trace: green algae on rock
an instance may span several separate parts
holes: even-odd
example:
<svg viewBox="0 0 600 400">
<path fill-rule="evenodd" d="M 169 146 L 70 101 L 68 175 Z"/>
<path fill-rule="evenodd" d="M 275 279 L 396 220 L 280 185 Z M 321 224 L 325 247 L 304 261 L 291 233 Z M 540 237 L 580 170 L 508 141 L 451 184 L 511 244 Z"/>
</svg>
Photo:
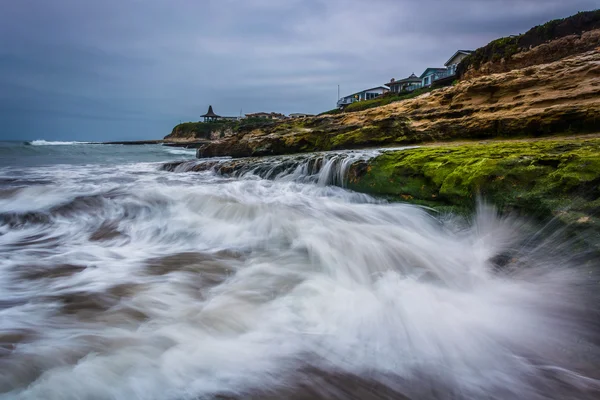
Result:
<svg viewBox="0 0 600 400">
<path fill-rule="evenodd" d="M 353 190 L 415 203 L 434 206 L 450 206 L 469 209 L 474 207 L 478 194 L 501 209 L 521 211 L 533 217 L 545 218 L 553 216 L 566 223 L 600 226 L 600 219 L 596 216 L 600 210 L 600 139 L 586 139 L 545 140 L 463 144 L 420 148 L 408 150 L 387 152 L 369 161 L 355 164 L 350 169 L 348 187 Z"/>
</svg>

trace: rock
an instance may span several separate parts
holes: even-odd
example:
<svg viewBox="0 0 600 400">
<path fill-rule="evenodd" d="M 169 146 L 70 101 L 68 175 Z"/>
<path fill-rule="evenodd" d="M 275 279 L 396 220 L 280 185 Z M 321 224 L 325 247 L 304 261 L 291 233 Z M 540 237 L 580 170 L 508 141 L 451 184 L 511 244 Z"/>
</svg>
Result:
<svg viewBox="0 0 600 400">
<path fill-rule="evenodd" d="M 534 137 L 564 134 L 600 132 L 600 52 L 595 50 L 547 64 L 532 66 L 503 73 L 479 77 L 414 98 L 363 111 L 320 116 L 298 120 L 280 122 L 252 129 L 242 130 L 235 135 L 203 145 L 198 152 L 199 157 L 231 156 L 236 157 L 275 155 L 327 150 L 388 146 L 461 139 L 477 140 L 507 137 Z"/>
<path fill-rule="evenodd" d="M 563 225 L 573 227 L 580 237 L 590 240 L 600 250 L 598 239 L 600 231 L 600 137 L 593 137 L 550 139 L 532 139 L 500 142 L 451 144 L 438 146 L 427 146 L 409 150 L 386 152 L 371 160 L 352 165 L 349 171 L 347 187 L 353 190 L 392 199 L 439 208 L 450 208 L 456 211 L 473 211 L 478 196 L 495 205 L 501 210 L 521 213 L 530 217 L 542 220 L 554 219 Z"/>
</svg>

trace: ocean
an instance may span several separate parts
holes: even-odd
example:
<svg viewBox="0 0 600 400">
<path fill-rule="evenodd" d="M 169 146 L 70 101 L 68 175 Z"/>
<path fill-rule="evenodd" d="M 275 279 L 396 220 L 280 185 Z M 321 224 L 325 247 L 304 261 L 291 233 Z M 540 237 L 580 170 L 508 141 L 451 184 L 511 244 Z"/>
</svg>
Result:
<svg viewBox="0 0 600 400">
<path fill-rule="evenodd" d="M 598 285 L 590 260 L 567 240 L 523 217 L 501 216 L 482 200 L 475 216 L 443 214 L 421 207 L 388 201 L 344 189 L 345 172 L 351 162 L 379 154 L 379 150 L 329 153 L 248 161 L 248 166 L 228 175 L 216 168 L 221 160 L 195 160 L 193 150 L 152 145 L 131 146 L 37 141 L 0 143 L 0 399 L 596 399 L 600 395 Z"/>
</svg>

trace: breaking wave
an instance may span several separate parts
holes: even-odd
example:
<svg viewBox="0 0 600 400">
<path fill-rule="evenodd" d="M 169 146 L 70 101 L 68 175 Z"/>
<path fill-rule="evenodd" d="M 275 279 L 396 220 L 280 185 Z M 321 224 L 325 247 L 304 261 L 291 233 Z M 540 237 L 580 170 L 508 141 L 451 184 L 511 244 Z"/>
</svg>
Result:
<svg viewBox="0 0 600 400">
<path fill-rule="evenodd" d="M 168 153 L 176 155 L 182 155 L 195 156 L 196 154 L 196 149 L 180 148 L 176 148 L 164 146 L 163 147 Z"/>
<path fill-rule="evenodd" d="M 265 159 L 260 161 L 212 160 L 165 164 L 144 163 L 115 166 L 80 166 L 67 171 L 61 166 L 24 170 L 19 179 L 45 180 L 46 184 L 9 186 L 0 195 L 0 307 L 0 398 L 39 399 L 259 399 L 542 399 L 555 398 L 596 399 L 600 394 L 597 262 L 549 229 L 540 231 L 522 219 L 498 215 L 493 208 L 482 204 L 473 218 L 433 214 L 420 207 L 390 203 L 328 184 L 343 184 L 348 165 L 370 156 L 365 151 Z"/>
<path fill-rule="evenodd" d="M 52 146 L 57 145 L 61 146 L 72 145 L 89 144 L 93 144 L 92 142 L 88 142 L 68 141 L 53 141 L 39 140 L 35 140 L 33 141 L 25 142 L 25 144 L 36 146 Z"/>
</svg>

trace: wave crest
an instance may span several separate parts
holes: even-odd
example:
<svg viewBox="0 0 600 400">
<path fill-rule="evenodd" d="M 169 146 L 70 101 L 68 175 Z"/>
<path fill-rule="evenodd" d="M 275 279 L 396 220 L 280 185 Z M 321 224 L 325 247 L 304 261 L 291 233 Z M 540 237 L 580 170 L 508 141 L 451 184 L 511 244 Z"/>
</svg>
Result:
<svg viewBox="0 0 600 400">
<path fill-rule="evenodd" d="M 92 142 L 67 141 L 49 141 L 43 140 L 39 139 L 41 140 L 35 140 L 27 142 L 25 142 L 26 145 L 41 146 L 62 145 L 73 145 L 88 144 L 92 144 Z"/>
</svg>

